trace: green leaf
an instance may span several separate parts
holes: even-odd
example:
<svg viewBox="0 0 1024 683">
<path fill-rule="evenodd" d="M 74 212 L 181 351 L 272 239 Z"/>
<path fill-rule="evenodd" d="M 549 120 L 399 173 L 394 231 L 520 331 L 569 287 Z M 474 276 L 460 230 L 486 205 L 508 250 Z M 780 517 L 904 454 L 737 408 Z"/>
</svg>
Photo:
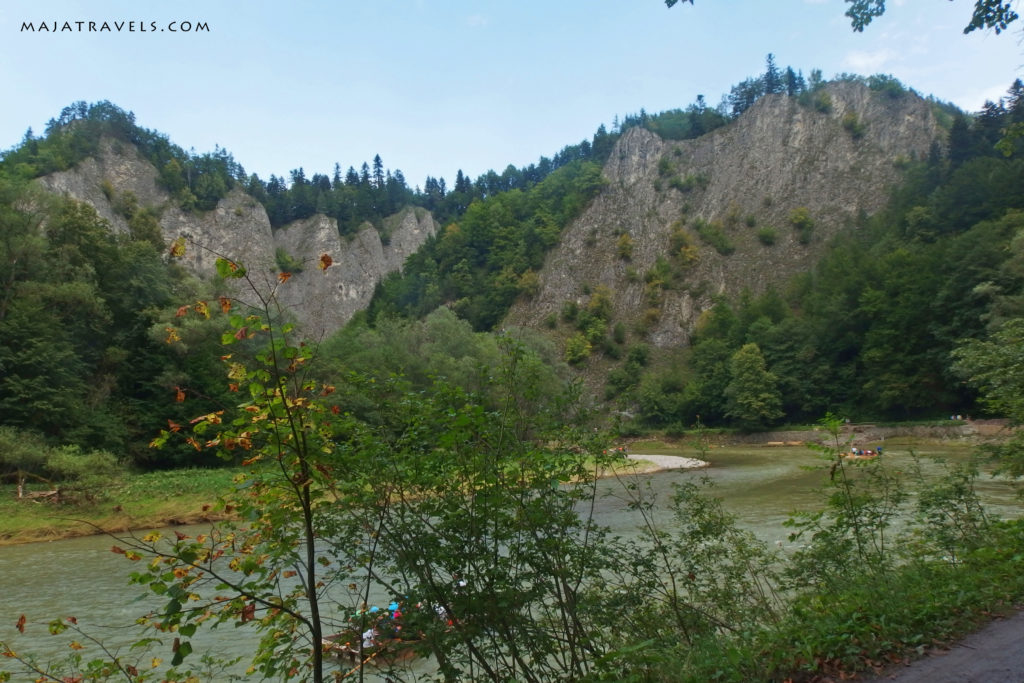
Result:
<svg viewBox="0 0 1024 683">
<path fill-rule="evenodd" d="M 246 275 L 246 271 L 244 267 L 237 263 L 223 258 L 218 258 L 216 262 L 216 268 L 219 276 L 223 278 L 239 279 Z"/>
<path fill-rule="evenodd" d="M 189 641 L 179 642 L 176 648 L 174 656 L 171 663 L 173 667 L 180 665 L 183 661 L 192 651 L 192 647 Z"/>
</svg>

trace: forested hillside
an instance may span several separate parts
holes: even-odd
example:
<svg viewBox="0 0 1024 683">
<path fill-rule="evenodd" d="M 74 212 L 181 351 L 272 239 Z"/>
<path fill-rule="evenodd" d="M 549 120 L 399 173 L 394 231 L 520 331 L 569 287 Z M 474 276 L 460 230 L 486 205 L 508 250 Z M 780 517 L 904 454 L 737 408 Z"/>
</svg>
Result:
<svg viewBox="0 0 1024 683">
<path fill-rule="evenodd" d="M 954 349 L 966 339 L 986 337 L 1006 321 L 1020 317 L 1024 282 L 1024 166 L 1021 137 L 1006 133 L 1024 121 L 1024 89 L 1018 79 L 1003 102 L 991 103 L 973 120 L 957 113 L 950 124 L 947 147 L 907 166 L 906 180 L 894 190 L 884 209 L 863 222 L 860 228 L 837 235 L 816 267 L 758 295 L 748 292 L 718 303 L 700 318 L 686 349 L 668 350 L 650 364 L 651 353 L 641 341 L 626 351 L 627 359 L 609 372 L 605 396 L 636 412 L 636 425 L 685 427 L 699 417 L 710 423 L 759 428 L 784 421 L 800 421 L 832 410 L 855 419 L 901 419 L 977 413 L 974 392 L 952 370 Z"/>
<path fill-rule="evenodd" d="M 166 215 L 221 215 L 229 226 L 265 212 L 269 235 L 292 235 L 279 243 L 275 261 L 265 273 L 287 302 L 288 287 L 324 274 L 280 245 L 299 244 L 302 230 L 334 230 L 351 243 L 355 226 L 373 224 L 379 243 L 397 239 L 388 212 L 410 206 L 430 210 L 440 229 L 402 268 L 383 282 L 366 313 L 321 346 L 316 370 L 338 377 L 353 369 L 383 377 L 391 371 L 425 387 L 436 374 L 479 387 L 496 342 L 484 333 L 506 327 L 526 341 L 551 388 L 584 377 L 597 407 L 625 416 L 623 431 L 686 428 L 699 418 L 707 423 L 751 428 L 817 418 L 827 410 L 855 418 L 904 418 L 976 412 L 975 392 L 952 372 L 951 352 L 965 339 L 983 339 L 1003 321 L 1021 316 L 1023 164 L 1020 138 L 1005 134 L 1024 120 L 1023 88 L 1018 80 L 1004 100 L 968 117 L 947 106 L 923 100 L 890 78 L 809 79 L 769 61 L 765 74 L 736 86 L 717 109 L 701 99 L 684 109 L 650 115 L 642 111 L 536 164 L 486 173 L 473 182 L 460 173 L 450 189 L 442 178 L 410 190 L 400 172 L 385 170 L 379 157 L 359 171 L 307 177 L 300 168 L 288 181 L 248 176 L 225 149 L 210 154 L 187 154 L 162 135 L 135 125 L 134 116 L 109 103 L 72 105 L 39 136 L 29 133 L 0 163 L 0 425 L 53 445 L 108 450 L 141 467 L 213 462 L 184 443 L 159 453 L 147 447 L 154 434 L 201 411 L 234 405 L 222 364 L 223 286 L 194 275 L 167 257 Z M 912 147 L 925 151 L 884 160 L 885 172 L 902 179 L 890 195 L 827 212 L 786 209 L 786 196 L 768 202 L 761 192 L 732 200 L 737 209 L 719 216 L 699 215 L 721 178 L 688 173 L 686 155 L 708 141 L 727 141 L 766 113 L 787 115 L 829 129 L 860 165 L 873 159 L 866 150 L 894 129 L 856 116 L 854 106 L 834 93 L 868 92 L 860 101 L 874 113 L 915 105 L 939 144 Z M 99 189 L 120 230 L 90 205 L 44 192 L 37 181 L 71 171 L 102 154 L 139 154 L 151 167 L 168 204 L 149 205 L 114 183 Z M 646 160 L 650 196 L 679 212 L 653 240 L 642 241 L 629 225 L 607 239 L 585 227 L 596 209 L 632 191 L 614 175 L 628 168 L 631 145 L 669 150 Z M 591 268 L 610 258 L 620 287 L 558 269 L 555 252 L 579 237 L 581 258 Z M 685 273 L 752 253 L 737 272 L 772 273 L 749 281 L 731 279 L 727 288 L 686 281 Z M 558 279 L 576 293 L 544 314 L 522 314 Z M 673 307 L 666 304 L 683 295 L 698 303 L 692 328 L 669 330 Z M 641 297 L 625 314 L 616 300 L 629 287 Z M 372 408 L 350 393 L 347 406 L 371 419 Z"/>
</svg>

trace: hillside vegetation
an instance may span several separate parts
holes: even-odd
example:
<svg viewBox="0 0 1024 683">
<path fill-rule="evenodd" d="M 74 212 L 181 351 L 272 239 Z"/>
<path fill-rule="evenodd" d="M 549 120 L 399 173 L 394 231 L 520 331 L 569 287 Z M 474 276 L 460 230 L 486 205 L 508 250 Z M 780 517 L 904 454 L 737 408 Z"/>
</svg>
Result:
<svg viewBox="0 0 1024 683">
<path fill-rule="evenodd" d="M 228 290 L 190 275 L 163 255 L 168 233 L 160 211 L 113 185 L 101 187 L 127 230 L 115 233 L 91 206 L 41 192 L 32 179 L 75 167 L 107 142 L 135 145 L 179 207 L 198 214 L 247 186 L 277 224 L 274 195 L 305 216 L 311 206 L 338 208 L 360 192 L 368 198 L 348 217 L 392 230 L 380 216 L 406 202 L 433 209 L 441 227 L 378 291 L 368 311 L 322 347 L 322 364 L 426 376 L 488 364 L 484 331 L 519 328 L 559 383 L 584 377 L 596 407 L 622 415 L 619 430 L 683 429 L 697 422 L 750 429 L 815 418 L 830 409 L 853 418 L 900 419 L 982 411 L 974 392 L 952 369 L 951 353 L 963 340 L 984 338 L 1002 322 L 1020 315 L 1022 172 L 1018 140 L 1002 134 L 1024 117 L 1021 83 L 974 118 L 921 98 L 890 78 L 844 76 L 834 83 L 776 68 L 770 59 L 765 74 L 738 85 L 718 109 L 703 103 L 652 116 L 642 111 L 536 165 L 457 181 L 450 191 L 440 179 L 424 192 L 385 193 L 402 179 L 376 163 L 369 173 L 306 182 L 300 173 L 283 190 L 248 176 L 224 149 L 205 155 L 188 154 L 110 103 L 69 106 L 39 138 L 30 134 L 0 162 L 0 204 L 5 228 L 0 246 L 0 402 L 3 424 L 50 444 L 106 449 L 144 468 L 211 463 L 208 457 L 185 447 L 157 454 L 146 446 L 158 428 L 187 417 L 178 401 L 185 396 L 213 411 L 233 402 L 222 386 L 216 300 Z M 728 191 L 743 186 L 743 170 L 702 172 L 702 145 L 745 144 L 748 128 L 798 120 L 838 146 L 824 153 L 880 178 L 902 179 L 889 194 L 834 187 L 829 196 L 800 198 Z M 275 271 L 299 282 L 317 279 L 316 265 L 279 250 Z M 885 114 L 914 112 L 923 128 L 900 132 L 884 122 Z M 908 143 L 908 155 L 879 157 L 872 150 L 887 140 Z M 441 342 L 398 349 L 397 339 L 419 339 L 422 324 Z M 381 352 L 371 365 L 355 340 L 369 335 Z M 181 319 L 182 303 L 211 312 L 211 320 Z M 753 173 L 761 147 L 747 145 L 744 156 Z M 639 218 L 615 206 L 646 206 Z M 234 198 L 229 217 L 244 215 Z M 337 231 L 352 224 L 338 213 Z"/>
</svg>

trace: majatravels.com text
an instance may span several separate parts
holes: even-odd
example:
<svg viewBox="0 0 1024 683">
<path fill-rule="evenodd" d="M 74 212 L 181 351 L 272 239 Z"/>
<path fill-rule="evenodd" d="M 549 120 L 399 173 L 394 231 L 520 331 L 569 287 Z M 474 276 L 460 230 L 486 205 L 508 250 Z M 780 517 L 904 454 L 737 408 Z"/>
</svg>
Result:
<svg viewBox="0 0 1024 683">
<path fill-rule="evenodd" d="M 155 21 L 93 21 L 75 20 L 77 21 L 21 22 L 21 32 L 51 33 L 84 32 L 137 33 L 179 32 L 210 32 L 209 23 L 201 21 L 173 21 L 162 24 Z"/>
</svg>

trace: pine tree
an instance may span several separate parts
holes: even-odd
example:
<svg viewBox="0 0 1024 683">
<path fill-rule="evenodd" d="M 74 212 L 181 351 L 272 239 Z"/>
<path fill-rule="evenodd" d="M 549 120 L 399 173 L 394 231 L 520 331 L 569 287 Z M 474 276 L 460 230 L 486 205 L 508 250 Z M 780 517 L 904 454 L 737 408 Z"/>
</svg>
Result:
<svg viewBox="0 0 1024 683">
<path fill-rule="evenodd" d="M 774 94 L 783 92 L 784 86 L 780 72 L 775 63 L 774 54 L 768 53 L 766 60 L 766 69 L 763 77 L 764 94 Z"/>
</svg>

